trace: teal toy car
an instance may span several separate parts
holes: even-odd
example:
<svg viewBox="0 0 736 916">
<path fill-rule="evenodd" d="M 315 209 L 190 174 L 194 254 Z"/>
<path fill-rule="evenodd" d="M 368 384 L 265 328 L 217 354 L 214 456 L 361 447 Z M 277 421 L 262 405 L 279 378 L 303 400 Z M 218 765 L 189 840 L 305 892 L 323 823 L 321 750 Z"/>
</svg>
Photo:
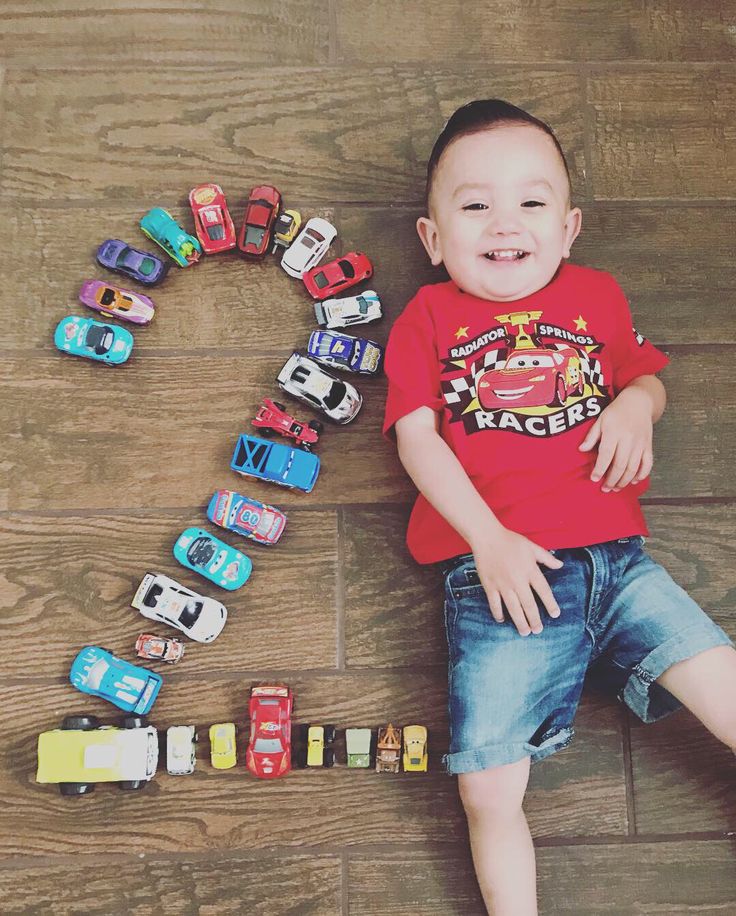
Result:
<svg viewBox="0 0 736 916">
<path fill-rule="evenodd" d="M 134 338 L 130 331 L 120 326 L 103 323 L 86 317 L 71 315 L 61 320 L 57 326 L 54 335 L 54 343 L 61 352 L 102 362 L 112 366 L 124 363 L 129 357 L 133 348 Z"/>
<path fill-rule="evenodd" d="M 241 587 L 249 579 L 252 569 L 252 562 L 249 557 L 201 529 L 191 526 L 179 536 L 173 548 L 174 557 L 184 566 L 198 573 L 224 589 L 232 591 Z"/>
<path fill-rule="evenodd" d="M 141 230 L 156 243 L 181 267 L 187 267 L 197 262 L 202 254 L 202 248 L 198 239 L 185 231 L 165 209 L 157 207 L 150 210 L 141 218 L 140 223 Z"/>
</svg>

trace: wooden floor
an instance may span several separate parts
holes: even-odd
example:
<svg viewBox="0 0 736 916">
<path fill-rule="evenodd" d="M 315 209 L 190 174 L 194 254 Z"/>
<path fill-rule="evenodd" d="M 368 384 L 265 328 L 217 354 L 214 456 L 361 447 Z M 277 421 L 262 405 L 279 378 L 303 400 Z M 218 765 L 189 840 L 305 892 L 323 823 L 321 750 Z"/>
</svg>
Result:
<svg viewBox="0 0 736 916">
<path fill-rule="evenodd" d="M 447 743 L 445 655 L 437 572 L 413 565 L 402 541 L 412 490 L 379 430 L 385 386 L 381 381 L 359 382 L 367 404 L 354 426 L 327 429 L 320 449 L 324 474 L 309 497 L 246 483 L 228 470 L 232 447 L 293 347 L 303 346 L 313 325 L 309 297 L 273 263 L 247 264 L 230 254 L 171 275 L 153 295 L 160 312 L 151 328 L 139 331 L 130 364 L 114 370 L 62 357 L 51 345 L 56 321 L 76 309 L 80 282 L 99 273 L 92 253 L 105 236 L 144 242 L 136 223 L 146 208 L 162 204 L 190 225 L 186 194 L 196 182 L 222 183 L 239 222 L 250 186 L 272 181 L 292 207 L 333 219 L 340 233 L 334 251 L 358 248 L 372 256 L 387 318 L 369 330 L 381 342 L 415 287 L 434 278 L 414 234 L 426 158 L 443 120 L 472 97 L 502 96 L 554 124 L 569 155 L 585 225 L 574 258 L 613 271 L 630 295 L 638 329 L 669 353 L 669 409 L 657 430 L 656 468 L 646 510 L 652 529 L 651 554 L 736 638 L 734 571 L 735 318 L 736 20 L 728 0 L 397 2 L 386 0 L 146 0 L 5 2 L 0 5 L 0 158 L 1 333 L 0 573 L 1 631 L 0 908 L 4 914 L 420 914 L 482 914 L 454 779 L 442 774 L 440 756 Z M 201 588 L 170 556 L 176 534 L 202 519 L 211 491 L 229 485 L 281 506 L 290 514 L 284 543 L 271 552 L 253 546 L 253 581 L 226 601 L 232 616 L 213 646 L 189 645 L 182 665 L 166 675 L 153 724 L 237 722 L 244 737 L 249 686 L 258 679 L 283 678 L 296 692 L 296 719 L 350 726 L 423 721 L 431 733 L 430 774 L 391 777 L 346 770 L 298 772 L 271 783 L 211 769 L 204 740 L 193 777 L 160 776 L 140 795 L 102 786 L 89 799 L 69 800 L 34 782 L 36 735 L 82 709 L 114 719 L 113 707 L 84 697 L 66 682 L 71 658 L 86 643 L 99 643 L 130 659 L 143 620 L 128 606 L 138 580 L 151 568 Z M 589 693 L 581 706 L 573 746 L 534 768 L 527 809 L 538 852 L 543 914 L 736 913 L 736 769 L 732 757 L 686 713 L 645 728 L 613 701 Z"/>
</svg>

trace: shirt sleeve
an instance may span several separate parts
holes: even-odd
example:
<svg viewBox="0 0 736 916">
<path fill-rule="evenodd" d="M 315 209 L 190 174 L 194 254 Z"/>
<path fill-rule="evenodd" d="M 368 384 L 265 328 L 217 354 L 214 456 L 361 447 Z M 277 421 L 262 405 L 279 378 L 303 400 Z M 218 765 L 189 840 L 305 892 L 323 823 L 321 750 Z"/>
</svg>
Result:
<svg viewBox="0 0 736 916">
<path fill-rule="evenodd" d="M 665 367 L 671 360 L 647 339 L 637 332 L 633 325 L 630 309 L 625 295 L 616 281 L 612 278 L 612 304 L 615 317 L 615 327 L 612 342 L 612 359 L 614 395 L 616 395 L 639 376 L 655 374 Z"/>
<path fill-rule="evenodd" d="M 382 434 L 391 441 L 395 435 L 394 426 L 397 421 L 422 406 L 427 406 L 438 413 L 443 407 L 440 380 L 440 370 L 434 326 L 431 316 L 421 300 L 421 294 L 417 294 L 394 324 L 390 333 L 385 355 L 384 367 L 388 382 L 388 389 Z"/>
</svg>

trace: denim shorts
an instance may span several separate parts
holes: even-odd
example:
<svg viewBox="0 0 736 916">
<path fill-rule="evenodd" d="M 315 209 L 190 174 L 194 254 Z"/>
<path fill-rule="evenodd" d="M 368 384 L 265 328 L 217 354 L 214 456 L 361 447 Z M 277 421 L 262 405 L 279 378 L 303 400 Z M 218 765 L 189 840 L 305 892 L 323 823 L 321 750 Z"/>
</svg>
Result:
<svg viewBox="0 0 736 916">
<path fill-rule="evenodd" d="M 471 553 L 443 563 L 445 575 L 445 622 L 449 653 L 449 695 L 450 747 L 443 763 L 454 774 L 478 771 L 530 757 L 535 762 L 567 746 L 573 738 L 573 721 L 586 675 L 622 700 L 643 722 L 654 722 L 682 705 L 655 681 L 670 665 L 716 646 L 732 644 L 729 638 L 643 549 L 644 539 L 638 535 L 584 547 L 552 550 L 564 565 L 558 569 L 541 568 L 561 609 L 560 617 L 553 619 L 538 600 L 543 632 L 522 638 L 509 618 L 498 624 L 493 617 Z"/>
</svg>

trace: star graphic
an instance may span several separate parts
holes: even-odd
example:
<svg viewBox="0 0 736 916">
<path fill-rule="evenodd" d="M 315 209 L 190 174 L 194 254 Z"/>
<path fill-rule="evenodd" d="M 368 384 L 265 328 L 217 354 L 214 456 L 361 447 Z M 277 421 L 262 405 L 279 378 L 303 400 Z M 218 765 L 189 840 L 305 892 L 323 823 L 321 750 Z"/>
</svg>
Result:
<svg viewBox="0 0 736 916">
<path fill-rule="evenodd" d="M 468 337 L 469 326 L 465 326 L 463 327 L 459 327 L 457 331 L 455 332 L 455 336 L 458 340 L 463 337 Z"/>
<path fill-rule="evenodd" d="M 587 322 L 583 318 L 581 314 L 578 318 L 574 319 L 577 330 L 587 330 Z"/>
</svg>

